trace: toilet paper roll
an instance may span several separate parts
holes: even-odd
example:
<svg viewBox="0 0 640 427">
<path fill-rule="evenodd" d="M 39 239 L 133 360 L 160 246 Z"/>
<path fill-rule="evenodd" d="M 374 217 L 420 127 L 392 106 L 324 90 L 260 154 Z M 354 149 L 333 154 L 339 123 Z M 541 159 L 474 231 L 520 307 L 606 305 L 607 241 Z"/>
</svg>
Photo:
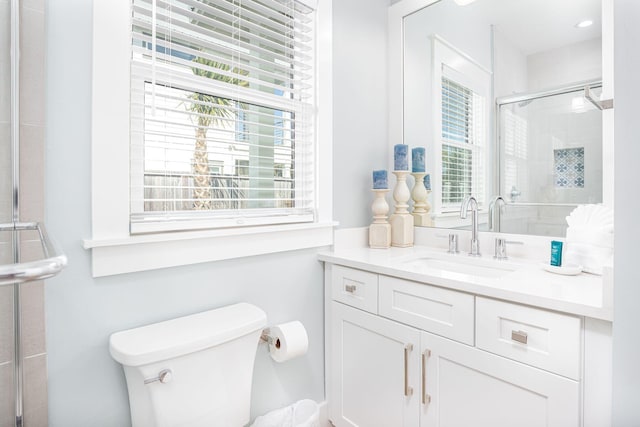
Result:
<svg viewBox="0 0 640 427">
<path fill-rule="evenodd" d="M 273 339 L 269 345 L 269 351 L 272 358 L 277 362 L 283 362 L 307 353 L 308 345 L 308 337 L 305 329 L 303 325 L 299 320 L 290 322 L 274 326 L 270 328 L 270 335 Z"/>
</svg>

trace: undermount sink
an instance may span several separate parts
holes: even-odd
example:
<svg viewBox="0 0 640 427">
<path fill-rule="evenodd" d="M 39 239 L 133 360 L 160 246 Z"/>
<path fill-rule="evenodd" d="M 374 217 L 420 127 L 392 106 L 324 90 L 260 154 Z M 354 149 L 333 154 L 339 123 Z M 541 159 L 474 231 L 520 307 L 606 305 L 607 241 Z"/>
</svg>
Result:
<svg viewBox="0 0 640 427">
<path fill-rule="evenodd" d="M 519 266 L 507 262 L 466 257 L 465 255 L 461 255 L 446 257 L 440 257 L 424 255 L 407 260 L 402 263 L 403 267 L 420 272 L 427 272 L 435 270 L 446 272 L 491 278 L 498 278 L 511 273 L 517 270 Z"/>
</svg>

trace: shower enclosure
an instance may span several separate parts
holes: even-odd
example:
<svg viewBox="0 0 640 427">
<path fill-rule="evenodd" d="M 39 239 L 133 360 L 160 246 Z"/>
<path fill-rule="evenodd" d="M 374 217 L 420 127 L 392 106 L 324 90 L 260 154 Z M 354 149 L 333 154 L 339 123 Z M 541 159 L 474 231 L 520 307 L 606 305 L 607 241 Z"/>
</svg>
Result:
<svg viewBox="0 0 640 427">
<path fill-rule="evenodd" d="M 21 164 L 42 168 L 31 158 L 20 161 L 20 152 L 36 153 L 35 144 L 43 155 L 44 116 L 40 109 L 34 108 L 34 103 L 44 103 L 44 94 L 33 89 L 35 81 L 39 76 L 44 82 L 44 74 L 32 71 L 43 62 L 34 52 L 42 53 L 42 49 L 36 49 L 33 38 L 28 46 L 20 43 L 21 26 L 24 21 L 27 25 L 22 32 L 34 33 L 32 26 L 44 24 L 44 2 L 31 2 L 28 8 L 18 0 L 0 0 L 0 86 L 0 427 L 46 425 L 46 417 L 34 414 L 30 420 L 24 417 L 24 389 L 25 377 L 24 362 L 28 357 L 46 367 L 46 361 L 38 359 L 31 347 L 27 353 L 22 339 L 25 320 L 29 323 L 32 311 L 24 313 L 23 285 L 27 282 L 35 283 L 58 273 L 66 264 L 66 258 L 50 240 L 42 222 L 42 200 L 38 201 L 39 210 L 33 208 L 34 195 L 23 194 L 21 180 L 27 176 L 26 189 L 33 188 L 36 183 L 42 188 L 44 182 L 38 182 L 33 176 L 42 176 L 32 169 L 21 172 Z M 25 87 L 29 86 L 29 92 L 21 90 L 21 77 L 25 77 Z M 20 73 L 21 64 L 29 68 L 30 73 Z M 21 141 L 21 135 L 27 136 L 23 139 L 31 145 L 27 148 Z M 38 288 L 30 288 L 33 296 Z M 25 221 L 22 216 L 27 216 L 32 221 Z M 38 351 L 45 347 L 43 341 Z M 46 376 L 41 381 L 46 385 Z M 38 406 L 43 404 L 41 399 Z"/>
<path fill-rule="evenodd" d="M 497 103 L 498 137 L 498 191 L 508 203 L 500 221 L 500 232 L 556 236 L 564 236 L 567 228 L 565 218 L 578 204 L 601 203 L 603 198 L 602 129 L 601 104 L 593 99 L 593 92 L 598 92 L 602 86 L 600 81 L 591 81 L 549 91 L 520 95 L 499 99 Z"/>
</svg>

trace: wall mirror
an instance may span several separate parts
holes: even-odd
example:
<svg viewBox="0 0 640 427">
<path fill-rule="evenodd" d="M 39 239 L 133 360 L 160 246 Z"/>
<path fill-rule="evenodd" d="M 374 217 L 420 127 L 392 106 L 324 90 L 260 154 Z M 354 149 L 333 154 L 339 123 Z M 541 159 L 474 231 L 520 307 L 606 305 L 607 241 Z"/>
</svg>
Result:
<svg viewBox="0 0 640 427">
<path fill-rule="evenodd" d="M 389 16 L 390 42 L 390 142 L 395 145 L 400 139 L 411 147 L 426 147 L 426 167 L 431 179 L 430 207 L 433 227 L 468 228 L 468 221 L 458 218 L 462 197 L 472 194 L 480 206 L 481 229 L 522 234 L 565 236 L 566 217 L 578 204 L 603 202 L 607 197 L 610 172 L 605 161 L 611 140 L 607 140 L 606 99 L 610 84 L 606 67 L 607 50 L 603 46 L 603 0 L 403 0 L 391 6 Z"/>
</svg>

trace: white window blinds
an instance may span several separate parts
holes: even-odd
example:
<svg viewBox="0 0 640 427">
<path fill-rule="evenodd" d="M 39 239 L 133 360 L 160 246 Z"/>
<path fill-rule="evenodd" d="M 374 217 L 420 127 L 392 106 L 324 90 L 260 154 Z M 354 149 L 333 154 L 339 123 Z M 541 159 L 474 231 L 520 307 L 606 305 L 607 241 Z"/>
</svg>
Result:
<svg viewBox="0 0 640 427">
<path fill-rule="evenodd" d="M 314 11 L 295 0 L 132 0 L 131 121 L 131 233 L 313 221 L 315 209 L 314 96 Z"/>
<path fill-rule="evenodd" d="M 458 208 L 463 198 L 468 195 L 473 195 L 480 204 L 484 199 L 484 142 L 486 131 L 485 126 L 486 118 L 484 98 L 466 87 L 448 78 L 443 76 L 442 82 L 442 208 Z"/>
</svg>

